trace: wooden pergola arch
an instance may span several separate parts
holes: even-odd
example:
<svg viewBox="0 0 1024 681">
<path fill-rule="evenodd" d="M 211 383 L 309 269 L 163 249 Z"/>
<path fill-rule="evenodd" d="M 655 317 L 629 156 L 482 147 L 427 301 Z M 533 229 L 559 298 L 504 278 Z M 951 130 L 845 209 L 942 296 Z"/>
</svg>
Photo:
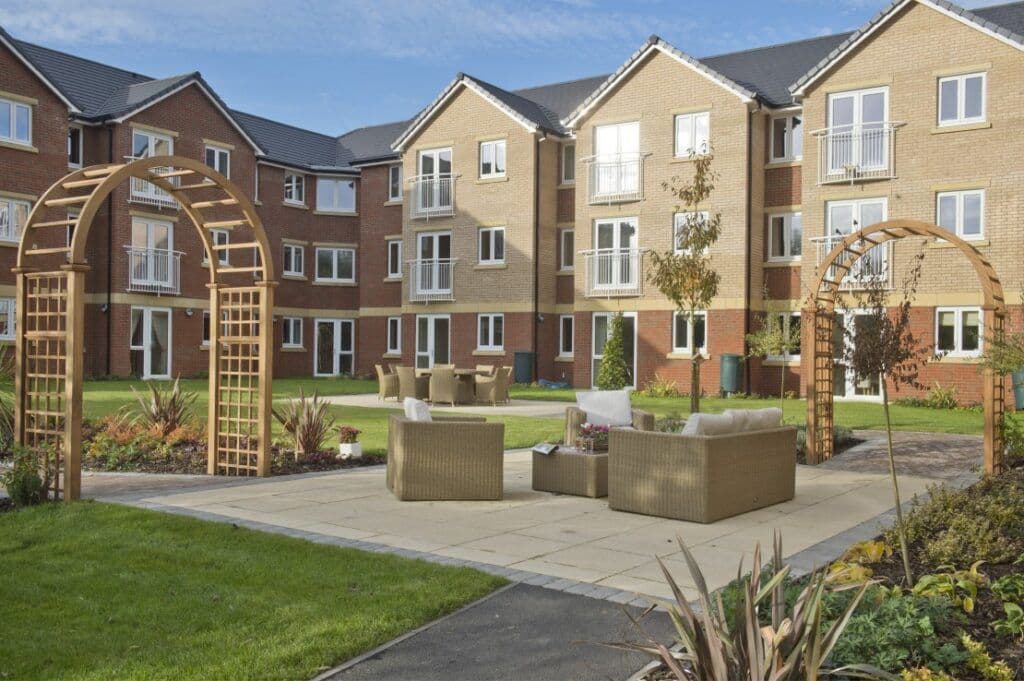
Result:
<svg viewBox="0 0 1024 681">
<path fill-rule="evenodd" d="M 833 342 L 833 320 L 836 300 L 844 277 L 858 260 L 873 248 L 889 241 L 911 236 L 932 237 L 949 243 L 963 253 L 976 272 L 984 297 L 984 329 L 986 339 L 1004 331 L 1006 307 L 1002 286 L 993 267 L 973 245 L 942 228 L 922 221 L 900 219 L 880 222 L 849 235 L 830 252 L 817 268 L 811 294 L 802 313 L 808 338 L 812 340 L 810 352 L 804 351 L 803 357 L 810 355 L 811 370 L 804 374 L 807 402 L 807 461 L 815 465 L 833 456 L 833 373 L 834 365 Z M 1002 422 L 1005 405 L 1004 378 L 985 367 L 983 373 L 983 396 L 985 420 L 984 437 L 984 466 L 987 474 L 995 474 L 1001 471 L 1003 449 Z"/>
<path fill-rule="evenodd" d="M 58 180 L 39 198 L 23 229 L 17 259 L 16 358 L 15 440 L 21 445 L 50 453 L 51 489 L 54 498 L 77 499 L 80 494 L 82 391 L 84 360 L 85 282 L 90 268 L 86 255 L 87 239 L 95 216 L 104 208 L 107 197 L 126 180 L 145 188 L 147 182 L 167 194 L 193 222 L 203 244 L 209 270 L 210 320 L 208 444 L 210 474 L 263 476 L 269 473 L 274 271 L 269 242 L 253 205 L 236 184 L 198 160 L 173 155 L 81 168 Z M 254 253 L 251 265 L 221 265 L 220 254 L 227 250 Z M 229 229 L 233 235 L 229 244 L 214 244 L 211 229 Z M 116 255 L 107 252 L 107 268 Z"/>
</svg>

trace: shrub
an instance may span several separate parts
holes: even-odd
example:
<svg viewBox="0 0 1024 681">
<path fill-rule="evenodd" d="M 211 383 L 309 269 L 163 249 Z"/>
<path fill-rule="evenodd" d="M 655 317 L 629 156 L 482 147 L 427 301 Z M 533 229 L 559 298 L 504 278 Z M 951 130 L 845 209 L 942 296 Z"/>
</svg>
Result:
<svg viewBox="0 0 1024 681">
<path fill-rule="evenodd" d="M 991 586 L 991 590 L 996 597 L 1003 601 L 1024 602 L 1024 574 L 1020 573 L 1012 573 L 1004 576 L 995 581 Z"/>
<path fill-rule="evenodd" d="M 156 383 L 148 382 L 149 396 L 148 401 L 132 387 L 132 391 L 138 400 L 137 413 L 137 421 L 157 430 L 161 436 L 165 436 L 177 429 L 188 424 L 194 419 L 193 404 L 198 397 L 197 393 L 182 391 L 180 387 L 180 379 L 176 379 L 169 389 L 162 388 Z"/>
<path fill-rule="evenodd" d="M 943 671 L 935 672 L 926 667 L 911 669 L 905 669 L 900 672 L 900 678 L 904 681 L 953 681 L 955 680 Z"/>
<path fill-rule="evenodd" d="M 14 413 L 13 404 L 6 399 L 0 398 L 0 453 L 10 452 L 14 445 Z"/>
<path fill-rule="evenodd" d="M 623 324 L 623 316 L 620 312 L 610 317 L 608 337 L 602 352 L 601 365 L 595 383 L 600 390 L 620 390 L 632 383 L 624 353 Z"/>
<path fill-rule="evenodd" d="M 1002 636 L 1012 636 L 1024 639 L 1024 610 L 1021 606 L 1014 603 L 1004 603 L 1003 607 L 1006 617 L 1003 619 L 993 622 L 992 626 L 995 632 Z"/>
<path fill-rule="evenodd" d="M 293 435 L 295 446 L 296 461 L 302 454 L 320 452 L 334 423 L 334 418 L 330 415 L 328 403 L 321 401 L 317 391 L 308 399 L 300 388 L 300 398 L 290 400 L 282 410 L 272 409 L 272 414 L 287 432 Z"/>
<path fill-rule="evenodd" d="M 346 425 L 342 425 L 337 428 L 339 443 L 345 444 L 353 444 L 358 441 L 358 437 L 362 431 L 353 427 Z"/>
<path fill-rule="evenodd" d="M 833 424 L 833 443 L 834 451 L 838 451 L 854 440 L 853 432 L 851 428 L 838 424 Z M 804 457 L 806 452 L 806 424 L 798 424 L 797 428 L 796 449 L 798 457 Z"/>
<path fill-rule="evenodd" d="M 45 501 L 47 492 L 45 479 L 41 473 L 40 458 L 40 452 L 19 447 L 14 451 L 12 468 L 0 475 L 0 481 L 6 489 L 14 505 L 20 507 L 34 505 Z"/>
<path fill-rule="evenodd" d="M 113 471 L 140 470 L 146 464 L 158 464 L 175 471 L 196 469 L 196 452 L 206 449 L 206 435 L 198 424 L 192 423 L 180 427 L 164 435 L 161 426 L 147 425 L 130 418 L 126 412 L 118 412 L 103 418 L 97 423 L 95 432 L 85 445 L 83 454 L 90 467 Z M 182 466 L 171 466 L 172 462 Z"/>
<path fill-rule="evenodd" d="M 966 666 L 975 671 L 986 681 L 1013 681 L 1013 673 L 1005 661 L 993 662 L 983 643 L 975 641 L 966 634 L 962 634 L 961 642 L 967 652 Z"/>
<path fill-rule="evenodd" d="M 656 373 L 654 379 L 648 382 L 638 394 L 645 397 L 658 398 L 677 398 L 681 396 L 677 383 L 670 379 L 664 378 L 659 374 Z"/>
<path fill-rule="evenodd" d="M 959 407 L 959 402 L 957 398 L 957 390 L 956 386 L 951 386 L 947 388 L 943 388 L 937 381 L 929 392 L 925 402 L 926 406 L 930 408 L 951 410 Z"/>
</svg>

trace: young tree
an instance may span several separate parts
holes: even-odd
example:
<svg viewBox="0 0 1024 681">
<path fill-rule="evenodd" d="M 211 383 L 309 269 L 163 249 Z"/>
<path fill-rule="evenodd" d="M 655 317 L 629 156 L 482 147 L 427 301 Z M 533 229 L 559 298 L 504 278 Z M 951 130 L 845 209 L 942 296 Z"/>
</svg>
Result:
<svg viewBox="0 0 1024 681">
<path fill-rule="evenodd" d="M 625 360 L 623 332 L 623 316 L 621 312 L 617 312 L 610 318 L 608 337 L 602 352 L 601 365 L 595 383 L 600 390 L 620 390 L 633 383 L 629 374 L 629 367 Z"/>
<path fill-rule="evenodd" d="M 801 338 L 800 325 L 787 321 L 791 318 L 786 311 L 774 309 L 770 306 L 764 314 L 762 324 L 759 330 L 746 336 L 748 348 L 748 357 L 764 359 L 786 355 L 800 348 Z M 780 367 L 780 408 L 784 409 L 786 368 L 783 363 Z M 768 301 L 767 290 L 763 298 Z"/>
<path fill-rule="evenodd" d="M 920 366 L 927 361 L 931 348 L 924 346 L 911 330 L 910 311 L 921 275 L 924 253 L 920 252 L 912 259 L 899 291 L 899 300 L 894 309 L 888 308 L 890 290 L 882 277 L 873 277 L 865 280 L 865 288 L 856 294 L 857 306 L 866 311 L 857 315 L 855 323 L 844 329 L 845 347 L 843 355 L 851 371 L 858 377 L 879 377 L 887 436 L 887 451 L 897 517 L 897 526 L 906 581 L 908 585 L 913 585 L 913 574 L 911 569 L 894 454 L 888 390 L 889 381 L 898 390 L 901 385 L 922 388 L 918 379 Z"/>
<path fill-rule="evenodd" d="M 717 174 L 711 170 L 713 155 L 709 149 L 707 154 L 691 154 L 694 167 L 693 179 L 688 183 L 676 186 L 677 178 L 663 184 L 663 188 L 673 194 L 681 203 L 675 210 L 686 215 L 686 220 L 674 233 L 674 250 L 651 254 L 648 279 L 675 307 L 678 314 L 684 317 L 692 328 L 698 312 L 707 309 L 717 294 L 721 276 L 713 269 L 710 249 L 718 240 L 721 230 L 721 214 L 706 210 L 707 203 L 713 192 Z M 690 412 L 697 413 L 700 408 L 700 368 L 704 358 L 694 347 L 691 361 Z"/>
</svg>

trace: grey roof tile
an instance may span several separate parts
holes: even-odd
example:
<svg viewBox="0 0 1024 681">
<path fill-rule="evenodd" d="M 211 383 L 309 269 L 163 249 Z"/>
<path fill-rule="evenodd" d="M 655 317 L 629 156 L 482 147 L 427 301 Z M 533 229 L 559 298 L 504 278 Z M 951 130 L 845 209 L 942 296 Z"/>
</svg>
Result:
<svg viewBox="0 0 1024 681">
<path fill-rule="evenodd" d="M 334 167 L 337 163 L 337 138 L 271 120 L 249 113 L 233 110 L 234 116 L 262 148 L 269 160 L 302 168 L 325 167 Z"/>
<path fill-rule="evenodd" d="M 411 122 L 407 120 L 359 128 L 346 133 L 337 138 L 337 165 L 348 165 L 393 158 L 398 155 L 391 149 L 391 144 Z"/>
</svg>

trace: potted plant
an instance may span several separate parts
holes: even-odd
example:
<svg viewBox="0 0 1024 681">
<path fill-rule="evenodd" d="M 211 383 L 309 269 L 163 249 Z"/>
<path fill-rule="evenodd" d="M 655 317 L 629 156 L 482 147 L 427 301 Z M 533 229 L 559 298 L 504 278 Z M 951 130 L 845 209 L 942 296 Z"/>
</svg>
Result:
<svg viewBox="0 0 1024 681">
<path fill-rule="evenodd" d="M 362 454 L 361 444 L 358 441 L 358 436 L 362 432 L 358 429 L 347 425 L 343 425 L 338 428 L 339 448 L 339 454 L 338 458 L 343 460 L 356 459 L 360 458 Z"/>
<path fill-rule="evenodd" d="M 609 439 L 609 427 L 596 425 L 587 422 L 581 425 L 579 431 L 579 442 L 576 448 L 589 453 L 607 451 Z"/>
</svg>

